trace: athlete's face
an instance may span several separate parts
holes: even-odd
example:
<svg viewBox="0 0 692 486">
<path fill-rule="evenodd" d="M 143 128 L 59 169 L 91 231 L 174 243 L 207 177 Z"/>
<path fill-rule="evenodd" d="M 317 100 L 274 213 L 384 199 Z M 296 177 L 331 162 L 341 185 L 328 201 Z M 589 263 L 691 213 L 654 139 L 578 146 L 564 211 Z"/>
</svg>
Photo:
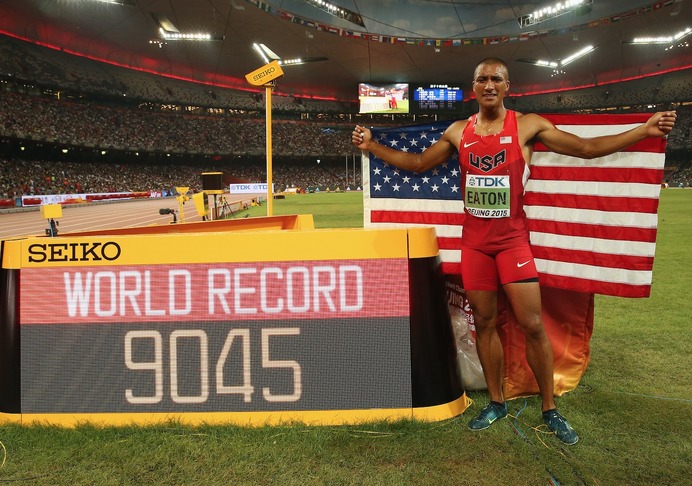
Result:
<svg viewBox="0 0 692 486">
<path fill-rule="evenodd" d="M 507 70 L 500 64 L 480 64 L 474 73 L 473 90 L 480 106 L 491 108 L 502 104 L 505 95 L 509 88 L 509 83 Z"/>
</svg>

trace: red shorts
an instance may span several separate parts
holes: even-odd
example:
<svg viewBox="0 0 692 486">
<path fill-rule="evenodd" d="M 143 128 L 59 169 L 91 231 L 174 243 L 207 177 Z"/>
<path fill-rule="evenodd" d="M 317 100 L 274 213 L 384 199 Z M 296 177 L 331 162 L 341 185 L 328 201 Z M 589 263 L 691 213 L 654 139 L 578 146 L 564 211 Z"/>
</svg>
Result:
<svg viewBox="0 0 692 486">
<path fill-rule="evenodd" d="M 537 280 L 538 276 L 533 256 L 528 244 L 512 248 L 488 252 L 462 247 L 462 259 L 461 263 L 463 287 L 467 290 L 478 290 L 497 291 L 500 284 L 504 284 L 528 280 Z"/>
</svg>

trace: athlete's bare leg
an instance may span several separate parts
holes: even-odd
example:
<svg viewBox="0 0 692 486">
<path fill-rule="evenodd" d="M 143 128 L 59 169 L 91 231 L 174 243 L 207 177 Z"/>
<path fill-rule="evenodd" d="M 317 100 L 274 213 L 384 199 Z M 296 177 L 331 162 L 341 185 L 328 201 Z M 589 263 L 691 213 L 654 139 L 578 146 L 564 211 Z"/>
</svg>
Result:
<svg viewBox="0 0 692 486">
<path fill-rule="evenodd" d="M 522 282 L 503 285 L 513 311 L 518 324 L 526 338 L 526 355 L 527 361 L 535 376 L 541 394 L 543 411 L 555 408 L 554 396 L 553 357 L 552 347 L 545 331 L 541 316 L 541 296 L 538 282 Z"/>
<path fill-rule="evenodd" d="M 483 371 L 490 400 L 501 403 L 505 402 L 503 390 L 503 349 L 497 329 L 497 291 L 477 291 L 466 290 L 466 296 L 472 309 L 476 331 L 476 339 L 478 355 Z"/>
</svg>

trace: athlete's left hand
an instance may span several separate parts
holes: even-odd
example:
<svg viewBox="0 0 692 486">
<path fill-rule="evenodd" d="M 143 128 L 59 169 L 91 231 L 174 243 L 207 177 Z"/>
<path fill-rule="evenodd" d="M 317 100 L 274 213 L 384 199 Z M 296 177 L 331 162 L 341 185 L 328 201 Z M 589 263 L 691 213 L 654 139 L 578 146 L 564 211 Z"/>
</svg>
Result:
<svg viewBox="0 0 692 486">
<path fill-rule="evenodd" d="M 673 128 L 675 124 L 677 116 L 676 111 L 657 112 L 646 122 L 647 134 L 652 137 L 662 137 L 668 134 Z"/>
</svg>

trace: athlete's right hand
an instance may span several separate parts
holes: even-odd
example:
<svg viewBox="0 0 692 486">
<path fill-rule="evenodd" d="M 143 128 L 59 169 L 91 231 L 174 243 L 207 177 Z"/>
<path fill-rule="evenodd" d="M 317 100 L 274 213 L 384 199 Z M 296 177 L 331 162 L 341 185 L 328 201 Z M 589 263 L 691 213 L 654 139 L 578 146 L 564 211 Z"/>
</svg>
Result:
<svg viewBox="0 0 692 486">
<path fill-rule="evenodd" d="M 372 138 L 372 134 L 369 128 L 357 125 L 356 126 L 352 133 L 352 142 L 355 146 L 361 150 L 368 150 L 368 146 Z"/>
</svg>

